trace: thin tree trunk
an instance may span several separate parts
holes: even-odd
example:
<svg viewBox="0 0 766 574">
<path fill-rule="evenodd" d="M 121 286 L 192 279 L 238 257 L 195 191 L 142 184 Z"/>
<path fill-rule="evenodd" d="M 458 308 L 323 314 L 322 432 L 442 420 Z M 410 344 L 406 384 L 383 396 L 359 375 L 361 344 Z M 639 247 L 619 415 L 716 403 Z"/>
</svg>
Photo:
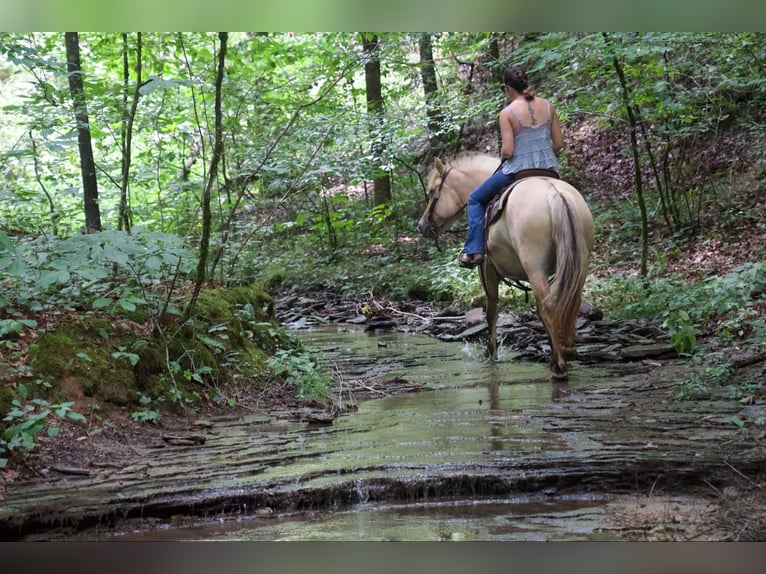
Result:
<svg viewBox="0 0 766 574">
<path fill-rule="evenodd" d="M 39 169 L 39 158 L 37 152 L 36 140 L 34 139 L 32 130 L 30 128 L 29 133 L 30 139 L 32 146 L 34 169 L 35 178 L 47 199 L 49 207 L 52 229 L 52 233 L 54 236 L 58 236 L 58 231 L 57 222 L 59 218 L 59 214 L 56 212 L 55 205 L 51 196 L 44 184 Z"/>
<path fill-rule="evenodd" d="M 365 80 L 368 115 L 370 119 L 370 134 L 373 156 L 381 160 L 386 152 L 386 146 L 379 133 L 382 126 L 383 114 L 383 102 L 381 80 L 381 70 L 378 52 L 379 48 L 379 43 L 377 34 L 362 33 L 363 47 L 365 58 Z M 373 180 L 374 187 L 373 200 L 375 205 L 383 204 L 391 201 L 391 186 L 389 174 L 382 170 Z"/>
<path fill-rule="evenodd" d="M 491 65 L 490 65 L 492 76 L 492 83 L 502 87 L 504 79 L 504 70 L 501 65 L 500 58 L 500 41 L 502 34 L 500 33 L 492 33 L 489 46 L 489 55 L 491 59 Z"/>
<path fill-rule="evenodd" d="M 442 130 L 444 123 L 444 115 L 439 108 L 437 101 L 438 89 L 435 64 L 433 56 L 433 50 L 430 33 L 426 32 L 420 34 L 418 40 L 419 46 L 420 72 L 426 105 L 427 124 L 429 132 L 429 140 L 433 156 L 440 157 L 448 148 L 447 139 Z"/>
<path fill-rule="evenodd" d="M 220 32 L 219 36 L 220 46 L 218 58 L 218 65 L 215 89 L 215 101 L 214 105 L 215 123 L 215 129 L 214 142 L 210 168 L 202 197 L 202 235 L 200 241 L 200 249 L 195 284 L 191 299 L 184 313 L 184 320 L 188 319 L 192 313 L 201 289 L 207 278 L 207 264 L 212 226 L 211 200 L 212 190 L 217 178 L 219 164 L 223 149 L 222 120 L 222 87 L 228 36 L 227 32 Z"/>
<path fill-rule="evenodd" d="M 86 232 L 91 233 L 101 231 L 100 211 L 98 201 L 98 189 L 86 101 L 83 86 L 79 44 L 79 36 L 77 32 L 65 32 L 65 38 L 68 76 L 78 134 L 78 143 L 82 178 Z"/>
<path fill-rule="evenodd" d="M 630 88 L 625 77 L 623 68 L 616 54 L 613 51 L 613 65 L 617 74 L 622 90 L 622 95 L 629 121 L 631 146 L 634 162 L 634 175 L 636 190 L 636 194 L 640 210 L 642 227 L 642 245 L 640 271 L 642 276 L 646 277 L 647 273 L 648 251 L 648 218 L 643 189 L 643 184 L 641 172 L 641 165 L 637 135 L 639 120 L 638 111 L 633 106 Z M 609 46 L 610 40 L 605 32 L 603 36 Z"/>
<path fill-rule="evenodd" d="M 502 87 L 504 78 L 504 71 L 500 65 L 500 58 L 499 33 L 493 33 L 489 45 L 489 55 L 491 59 L 491 63 L 492 83 Z M 502 148 L 502 139 L 499 122 L 495 122 L 495 126 L 497 146 L 498 150 Z"/>
<path fill-rule="evenodd" d="M 129 232 L 131 227 L 129 208 L 129 191 L 128 193 L 130 171 L 132 156 L 132 137 L 134 121 L 140 95 L 142 68 L 142 34 L 138 31 L 136 49 L 136 84 L 130 109 L 127 109 L 127 91 L 129 75 L 127 52 L 127 34 L 123 34 L 124 47 L 123 54 L 124 76 L 124 114 L 122 132 L 122 175 L 118 221 L 118 229 L 124 229 Z"/>
</svg>

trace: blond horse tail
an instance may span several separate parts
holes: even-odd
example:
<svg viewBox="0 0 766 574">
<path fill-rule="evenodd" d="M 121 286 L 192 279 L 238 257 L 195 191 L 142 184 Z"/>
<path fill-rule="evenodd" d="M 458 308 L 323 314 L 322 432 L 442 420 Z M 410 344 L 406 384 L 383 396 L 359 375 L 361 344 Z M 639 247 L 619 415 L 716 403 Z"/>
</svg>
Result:
<svg viewBox="0 0 766 574">
<path fill-rule="evenodd" d="M 556 317 L 556 335 L 567 353 L 574 353 L 575 323 L 579 309 L 582 291 L 588 271 L 589 251 L 585 238 L 582 224 L 577 216 L 575 208 L 570 198 L 562 192 L 556 191 L 548 196 L 548 204 L 551 218 L 552 236 L 556 251 L 556 268 L 549 294 L 544 304 L 553 317 Z"/>
</svg>

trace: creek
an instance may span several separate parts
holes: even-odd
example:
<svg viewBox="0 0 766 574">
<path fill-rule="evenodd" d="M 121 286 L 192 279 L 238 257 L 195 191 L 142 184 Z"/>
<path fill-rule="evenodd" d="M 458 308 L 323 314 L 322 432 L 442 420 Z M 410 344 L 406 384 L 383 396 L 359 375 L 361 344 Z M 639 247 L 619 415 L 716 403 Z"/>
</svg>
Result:
<svg viewBox="0 0 766 574">
<path fill-rule="evenodd" d="M 204 444 L 170 446 L 159 451 L 139 453 L 136 464 L 113 473 L 26 485 L 23 491 L 9 488 L 6 503 L 0 511 L 0 525 L 20 516 L 26 521 L 25 539 L 109 540 L 620 540 L 623 530 L 614 521 L 614 507 L 646 506 L 647 496 L 661 502 L 661 513 L 682 507 L 702 512 L 709 501 L 694 492 L 704 479 L 711 485 L 725 468 L 720 449 L 710 445 L 734 436 L 731 403 L 697 401 L 692 405 L 668 401 L 668 373 L 656 361 L 597 367 L 571 363 L 569 383 L 550 383 L 546 364 L 519 360 L 507 350 L 497 363 L 485 362 L 478 344 L 440 341 L 432 337 L 398 332 L 367 333 L 352 327 L 333 326 L 300 332 L 301 339 L 342 382 L 336 400 L 351 406 L 330 420 L 311 410 L 287 418 L 261 414 L 217 418 L 204 433 Z M 739 458 L 729 453 L 726 464 L 747 472 L 753 464 L 751 453 L 743 452 Z M 52 522 L 61 528 L 52 536 Z"/>
</svg>

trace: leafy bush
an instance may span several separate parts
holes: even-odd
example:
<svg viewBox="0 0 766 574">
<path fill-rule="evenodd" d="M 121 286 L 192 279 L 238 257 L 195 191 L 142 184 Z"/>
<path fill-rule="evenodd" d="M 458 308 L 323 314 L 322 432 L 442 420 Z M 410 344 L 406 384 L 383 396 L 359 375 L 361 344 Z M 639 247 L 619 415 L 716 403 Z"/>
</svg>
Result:
<svg viewBox="0 0 766 574">
<path fill-rule="evenodd" d="M 766 302 L 766 262 L 744 264 L 721 276 L 713 276 L 692 285 L 682 277 L 673 275 L 649 281 L 639 276 L 613 276 L 607 279 L 592 279 L 588 285 L 589 291 L 600 300 L 600 304 L 614 319 L 641 319 L 661 323 L 669 332 L 671 342 L 679 353 L 686 354 L 693 352 L 696 346 L 696 336 L 710 328 L 715 328 L 716 334 L 724 340 L 741 340 L 756 343 L 762 342 L 766 327 L 766 323 L 756 308 Z"/>
<path fill-rule="evenodd" d="M 27 386 L 20 384 L 17 389 L 18 397 L 12 400 L 12 408 L 8 411 L 3 419 L 5 429 L 0 440 L 0 455 L 17 451 L 27 452 L 35 450 L 39 445 L 37 437 L 45 429 L 49 437 L 57 436 L 60 428 L 56 423 L 58 419 L 62 420 L 67 419 L 74 421 L 84 421 L 85 417 L 81 414 L 72 410 L 73 402 L 63 402 L 55 404 L 51 404 L 46 400 L 38 398 L 29 398 Z M 0 458 L 0 469 L 7 465 L 8 458 Z"/>
<path fill-rule="evenodd" d="M 273 371 L 275 375 L 284 379 L 286 383 L 297 387 L 301 398 L 312 400 L 326 401 L 330 394 L 330 379 L 328 375 L 317 370 L 316 362 L 310 353 L 299 351 L 282 349 L 277 351 L 273 356 L 268 359 L 267 364 Z"/>
<path fill-rule="evenodd" d="M 182 246 L 182 240 L 176 236 L 137 229 L 131 234 L 119 231 L 106 231 L 96 234 L 74 236 L 67 239 L 42 236 L 16 244 L 5 234 L 0 231 L 0 274 L 9 278 L 9 288 L 0 293 L 0 306 L 20 305 L 35 310 L 58 307 L 70 308 L 83 307 L 125 313 L 132 313 L 141 310 L 155 315 L 163 310 L 173 311 L 164 287 L 172 283 L 177 274 L 190 271 L 193 267 L 193 255 Z"/>
</svg>

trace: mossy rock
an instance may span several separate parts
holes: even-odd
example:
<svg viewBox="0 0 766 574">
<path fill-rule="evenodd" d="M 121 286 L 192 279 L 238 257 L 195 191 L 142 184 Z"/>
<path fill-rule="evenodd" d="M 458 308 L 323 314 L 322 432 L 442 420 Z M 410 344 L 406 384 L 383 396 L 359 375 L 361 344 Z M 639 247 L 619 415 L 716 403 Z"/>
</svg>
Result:
<svg viewBox="0 0 766 574">
<path fill-rule="evenodd" d="M 269 321 L 274 319 L 274 309 L 272 297 L 256 284 L 247 286 L 238 286 L 205 290 L 200 293 L 195 308 L 195 315 L 207 317 L 213 325 L 220 320 L 230 318 L 235 310 L 249 305 L 252 309 L 247 309 L 255 321 Z"/>
<path fill-rule="evenodd" d="M 103 325 L 84 322 L 61 324 L 55 332 L 46 332 L 29 347 L 28 361 L 37 376 L 49 383 L 50 387 L 39 386 L 39 393 L 43 398 L 56 401 L 69 399 L 62 384 L 66 377 L 75 380 L 85 396 L 94 397 L 113 404 L 124 405 L 134 402 L 138 397 L 131 364 L 126 359 L 115 359 L 111 353 L 117 350 L 121 334 L 125 338 L 125 333 L 114 333 L 111 327 L 106 332 Z"/>
<path fill-rule="evenodd" d="M 227 384 L 235 379 L 256 385 L 268 379 L 267 360 L 278 349 L 291 349 L 301 346 L 273 317 L 273 299 L 258 286 L 239 286 L 201 291 L 193 317 L 183 325 L 168 324 L 148 336 L 129 328 L 130 323 L 110 322 L 88 318 L 60 324 L 55 331 L 44 333 L 29 347 L 28 361 L 36 376 L 51 386 L 37 385 L 40 398 L 53 401 L 72 400 L 72 391 L 121 407 L 138 406 L 140 398 L 162 399 L 163 404 L 177 404 L 180 396 L 186 406 L 197 407 L 205 390 Z"/>
<path fill-rule="evenodd" d="M 273 353 L 280 348 L 290 348 L 296 345 L 284 328 L 274 320 L 273 298 L 257 285 L 250 285 L 206 290 L 201 292 L 195 306 L 193 330 L 198 334 L 202 334 L 201 326 L 208 330 L 202 335 L 206 337 L 210 329 L 217 329 L 226 335 L 228 344 L 235 350 L 253 345 L 269 353 Z"/>
</svg>

